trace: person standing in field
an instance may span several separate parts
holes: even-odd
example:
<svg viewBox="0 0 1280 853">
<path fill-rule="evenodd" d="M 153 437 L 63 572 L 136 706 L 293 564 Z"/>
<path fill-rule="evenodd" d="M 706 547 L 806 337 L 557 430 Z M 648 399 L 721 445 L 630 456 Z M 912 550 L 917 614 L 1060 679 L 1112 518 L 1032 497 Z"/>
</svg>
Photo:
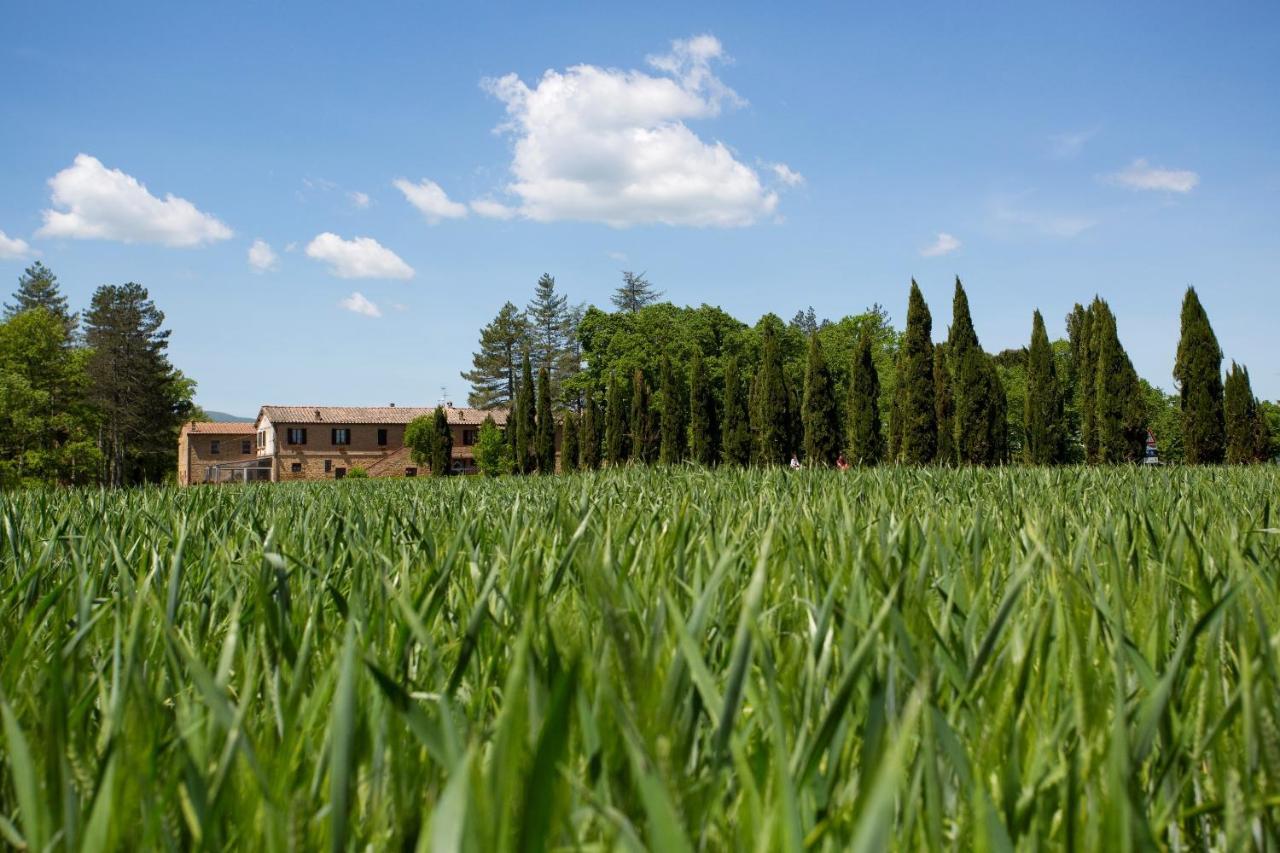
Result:
<svg viewBox="0 0 1280 853">
<path fill-rule="evenodd" d="M 838 456 L 836 462 L 836 466 L 838 470 L 842 471 L 846 470 L 850 467 L 842 451 Z"/>
<path fill-rule="evenodd" d="M 794 452 L 791 457 L 790 464 L 790 468 L 793 470 L 797 470 L 801 468 L 801 464 L 798 459 L 797 455 Z"/>
</svg>

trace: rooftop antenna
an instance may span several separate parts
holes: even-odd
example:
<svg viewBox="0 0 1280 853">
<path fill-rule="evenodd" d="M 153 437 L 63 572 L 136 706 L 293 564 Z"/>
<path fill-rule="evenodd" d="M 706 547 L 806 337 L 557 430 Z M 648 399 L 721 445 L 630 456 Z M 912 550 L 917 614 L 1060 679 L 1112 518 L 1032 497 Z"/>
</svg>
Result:
<svg viewBox="0 0 1280 853">
<path fill-rule="evenodd" d="M 446 405 L 447 390 L 447 386 L 441 384 L 440 389 L 440 396 L 438 402 L 438 404 L 442 406 Z"/>
</svg>

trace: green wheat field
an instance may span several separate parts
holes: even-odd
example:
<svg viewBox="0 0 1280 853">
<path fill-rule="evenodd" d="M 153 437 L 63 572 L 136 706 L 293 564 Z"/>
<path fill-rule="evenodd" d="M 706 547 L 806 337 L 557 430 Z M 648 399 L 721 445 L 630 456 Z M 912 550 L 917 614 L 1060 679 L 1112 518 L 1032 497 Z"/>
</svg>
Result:
<svg viewBox="0 0 1280 853">
<path fill-rule="evenodd" d="M 29 491 L 0 495 L 0 838 L 31 850 L 168 849 L 631 850 L 1278 849 L 1280 829 L 1280 474 L 1272 469 L 883 469 L 853 472 L 636 469 L 561 477 L 357 482 L 117 491 Z"/>
</svg>

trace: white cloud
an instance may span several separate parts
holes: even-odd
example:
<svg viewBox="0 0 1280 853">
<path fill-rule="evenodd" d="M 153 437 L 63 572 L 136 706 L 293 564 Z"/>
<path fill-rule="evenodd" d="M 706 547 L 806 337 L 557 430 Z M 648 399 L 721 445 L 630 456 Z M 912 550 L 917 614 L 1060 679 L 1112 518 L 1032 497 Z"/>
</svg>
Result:
<svg viewBox="0 0 1280 853">
<path fill-rule="evenodd" d="M 263 240 L 257 238 L 248 250 L 248 262 L 255 272 L 262 273 L 275 270 L 278 266 L 278 257 L 269 244 Z"/>
<path fill-rule="evenodd" d="M 772 216 L 778 204 L 777 193 L 764 187 L 756 171 L 736 159 L 726 144 L 701 140 L 684 122 L 718 116 L 724 103 L 733 106 L 745 103 L 711 71 L 711 62 L 724 59 L 721 43 L 711 35 L 673 42 L 669 54 L 647 57 L 656 74 L 579 64 L 563 71 L 549 70 L 531 87 L 514 74 L 484 81 L 484 88 L 504 104 L 509 120 L 498 129 L 515 137 L 512 180 L 505 188 L 520 200 L 519 213 L 536 221 L 573 220 L 601 222 L 617 227 L 646 223 L 703 226 L 744 226 Z"/>
<path fill-rule="evenodd" d="M 1051 157 L 1059 159 L 1069 159 L 1077 156 L 1086 144 L 1100 131 L 1097 127 L 1092 129 L 1051 135 L 1049 139 Z"/>
<path fill-rule="evenodd" d="M 944 232 L 939 232 L 934 242 L 929 246 L 921 249 L 920 254 L 924 257 L 936 257 L 948 254 L 958 249 L 962 245 L 961 241 L 952 235 Z"/>
<path fill-rule="evenodd" d="M 491 199 L 477 199 L 470 202 L 471 209 L 477 214 L 483 217 L 504 220 L 508 220 L 514 217 L 518 211 L 514 208 Z"/>
<path fill-rule="evenodd" d="M 192 247 L 227 239 L 233 235 L 231 229 L 211 215 L 202 212 L 186 200 L 167 193 L 163 200 L 154 196 L 135 178 L 117 169 L 109 169 L 93 156 L 78 154 L 70 167 L 61 171 L 49 180 L 52 205 L 66 209 L 43 211 L 44 224 L 38 232 L 38 236 L 113 240 L 128 243 L 145 242 L 177 247 Z"/>
<path fill-rule="evenodd" d="M 358 291 L 339 301 L 339 306 L 351 312 L 374 318 L 381 317 L 382 313 L 378 306 Z"/>
<path fill-rule="evenodd" d="M 371 278 L 410 279 L 414 274 L 414 270 L 392 251 L 384 247 L 372 238 L 362 236 L 347 241 L 334 233 L 326 232 L 314 238 L 306 248 L 307 256 L 328 264 L 333 275 L 343 278 Z"/>
<path fill-rule="evenodd" d="M 1174 192 L 1179 193 L 1188 193 L 1199 184 L 1199 174 L 1190 170 L 1174 170 L 1150 166 L 1144 158 L 1138 158 L 1125 169 L 1108 176 L 1108 180 L 1118 185 L 1137 190 Z"/>
<path fill-rule="evenodd" d="M 991 226 L 1004 236 L 1014 236 L 1031 232 L 1044 236 L 1058 238 L 1073 238 L 1094 227 L 1098 223 L 1095 219 L 1075 214 L 1067 214 L 1035 208 L 1027 205 L 1035 193 L 1026 192 L 1018 194 L 994 196 L 989 205 Z"/>
<path fill-rule="evenodd" d="M 409 202 L 426 216 L 428 223 L 435 225 L 443 219 L 464 218 L 467 214 L 467 205 L 450 200 L 444 190 L 435 182 L 424 179 L 419 185 L 402 178 L 394 181 L 394 186 L 401 191 Z"/>
<path fill-rule="evenodd" d="M 19 238 L 10 238 L 2 231 L 0 231 L 0 259 L 11 260 L 23 259 L 32 253 L 30 245 L 25 241 Z"/>
<path fill-rule="evenodd" d="M 286 244 L 284 251 L 288 253 L 295 251 L 298 245 L 296 241 Z"/>
<path fill-rule="evenodd" d="M 787 165 L 783 163 L 773 163 L 768 166 L 774 173 L 777 178 L 787 187 L 794 187 L 799 186 L 805 183 L 805 179 L 803 175 L 793 170 Z"/>
<path fill-rule="evenodd" d="M 371 200 L 370 196 L 364 192 L 356 191 L 352 191 L 348 193 L 348 197 L 357 209 L 366 209 L 370 206 Z"/>
</svg>

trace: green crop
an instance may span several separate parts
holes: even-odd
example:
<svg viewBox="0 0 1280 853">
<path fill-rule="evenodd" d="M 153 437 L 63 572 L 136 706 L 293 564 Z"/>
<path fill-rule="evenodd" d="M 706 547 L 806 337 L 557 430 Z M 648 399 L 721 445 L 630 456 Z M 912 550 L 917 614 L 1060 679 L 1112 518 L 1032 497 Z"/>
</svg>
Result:
<svg viewBox="0 0 1280 853">
<path fill-rule="evenodd" d="M 713 471 L 677 467 L 552 477 L 16 493 L 0 495 L 0 838 L 33 849 L 437 849 L 441 850 L 646 849 L 1276 849 L 1280 842 L 1280 523 L 1274 518 L 1280 475 L 1269 469 L 881 469 L 852 472 Z"/>
</svg>

